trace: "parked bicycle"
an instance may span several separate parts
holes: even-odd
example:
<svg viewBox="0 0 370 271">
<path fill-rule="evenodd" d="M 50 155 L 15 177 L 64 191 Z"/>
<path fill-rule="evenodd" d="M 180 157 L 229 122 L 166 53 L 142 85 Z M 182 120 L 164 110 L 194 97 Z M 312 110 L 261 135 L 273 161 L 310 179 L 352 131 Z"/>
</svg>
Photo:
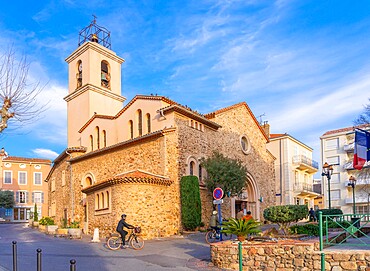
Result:
<svg viewBox="0 0 370 271">
<path fill-rule="evenodd" d="M 144 246 L 144 240 L 141 236 L 137 235 L 141 232 L 141 227 L 135 227 L 131 232 L 127 240 L 126 241 L 133 249 L 137 250 L 141 250 Z M 122 241 L 122 238 L 117 234 L 108 238 L 107 243 L 106 243 L 108 248 L 112 250 L 117 250 L 125 245 Z"/>
<path fill-rule="evenodd" d="M 205 239 L 208 244 L 217 242 L 221 241 L 221 228 L 219 227 L 215 227 L 210 230 L 206 232 Z M 233 237 L 233 235 L 231 234 L 222 233 L 222 240 L 231 240 Z"/>
</svg>

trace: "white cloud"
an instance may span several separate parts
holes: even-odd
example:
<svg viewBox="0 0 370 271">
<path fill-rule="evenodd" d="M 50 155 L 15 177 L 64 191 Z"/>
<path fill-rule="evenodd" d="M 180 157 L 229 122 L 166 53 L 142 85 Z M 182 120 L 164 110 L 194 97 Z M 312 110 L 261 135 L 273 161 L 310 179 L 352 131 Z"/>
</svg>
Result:
<svg viewBox="0 0 370 271">
<path fill-rule="evenodd" d="M 38 157 L 48 159 L 55 159 L 58 155 L 57 153 L 51 150 L 38 148 L 39 149 L 33 149 L 32 152 Z"/>
</svg>

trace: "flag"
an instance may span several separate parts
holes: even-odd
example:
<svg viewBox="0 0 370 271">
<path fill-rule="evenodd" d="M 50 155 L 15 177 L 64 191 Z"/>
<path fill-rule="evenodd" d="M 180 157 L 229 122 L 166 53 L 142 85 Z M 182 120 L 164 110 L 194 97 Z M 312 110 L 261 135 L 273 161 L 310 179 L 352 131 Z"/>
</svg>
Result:
<svg viewBox="0 0 370 271">
<path fill-rule="evenodd" d="M 361 170 L 366 162 L 370 161 L 370 133 L 366 131 L 357 129 L 355 131 L 354 154 L 353 167 L 356 169 Z"/>
</svg>

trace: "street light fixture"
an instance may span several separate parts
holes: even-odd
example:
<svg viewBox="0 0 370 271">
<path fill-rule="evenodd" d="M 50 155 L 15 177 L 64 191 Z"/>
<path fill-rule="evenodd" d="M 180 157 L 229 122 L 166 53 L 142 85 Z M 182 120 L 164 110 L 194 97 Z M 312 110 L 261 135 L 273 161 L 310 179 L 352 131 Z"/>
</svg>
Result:
<svg viewBox="0 0 370 271">
<path fill-rule="evenodd" d="M 354 176 L 350 176 L 348 186 L 351 186 L 352 187 L 353 197 L 353 214 L 357 213 L 356 212 L 355 199 L 355 191 L 356 181 L 357 181 L 355 177 Z"/>
<path fill-rule="evenodd" d="M 333 166 L 328 164 L 326 161 L 323 166 L 323 169 L 322 176 L 326 176 L 328 180 L 328 197 L 329 205 L 329 209 L 331 209 L 331 199 L 330 186 L 330 182 L 331 176 L 333 172 Z"/>
</svg>

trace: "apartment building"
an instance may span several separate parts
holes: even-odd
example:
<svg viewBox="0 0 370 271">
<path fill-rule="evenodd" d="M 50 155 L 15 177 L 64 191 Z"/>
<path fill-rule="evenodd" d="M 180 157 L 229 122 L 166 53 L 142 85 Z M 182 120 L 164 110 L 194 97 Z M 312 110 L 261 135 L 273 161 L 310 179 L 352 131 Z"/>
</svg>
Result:
<svg viewBox="0 0 370 271">
<path fill-rule="evenodd" d="M 267 145 L 268 150 L 276 157 L 275 164 L 276 188 L 276 204 L 280 205 L 293 204 L 301 205 L 306 204 L 310 207 L 315 207 L 315 198 L 320 197 L 320 192 L 314 190 L 313 176 L 318 170 L 318 163 L 312 159 L 312 148 L 303 143 L 286 133 L 282 134 L 269 134 L 269 142 Z"/>
<path fill-rule="evenodd" d="M 344 214 L 349 214 L 353 212 L 353 192 L 352 187 L 348 185 L 350 176 L 354 176 L 356 178 L 355 195 L 355 201 L 356 213 L 367 213 L 370 211 L 368 207 L 370 199 L 370 177 L 365 174 L 361 174 L 364 170 L 360 171 L 353 168 L 354 144 L 354 128 L 360 128 L 366 130 L 370 130 L 369 125 L 362 125 L 357 127 L 349 127 L 328 131 L 321 136 L 321 155 L 323 163 L 327 162 L 328 164 L 333 166 L 333 172 L 330 179 L 330 199 L 332 208 L 337 208 L 342 210 Z M 325 197 L 325 206 L 329 207 L 329 191 L 328 178 L 324 175 L 322 178 L 322 186 Z"/>
<path fill-rule="evenodd" d="M 1 178 L 0 189 L 4 191 L 5 190 L 13 191 L 15 198 L 15 206 L 11 209 L 0 208 L 0 219 L 12 222 L 25 222 L 29 220 L 31 213 L 33 213 L 36 204 L 39 217 L 47 216 L 48 212 L 47 199 L 47 183 L 43 181 L 51 169 L 51 161 L 46 159 L 30 158 L 8 156 L 4 148 L 0 150 L 0 156 Z"/>
</svg>

